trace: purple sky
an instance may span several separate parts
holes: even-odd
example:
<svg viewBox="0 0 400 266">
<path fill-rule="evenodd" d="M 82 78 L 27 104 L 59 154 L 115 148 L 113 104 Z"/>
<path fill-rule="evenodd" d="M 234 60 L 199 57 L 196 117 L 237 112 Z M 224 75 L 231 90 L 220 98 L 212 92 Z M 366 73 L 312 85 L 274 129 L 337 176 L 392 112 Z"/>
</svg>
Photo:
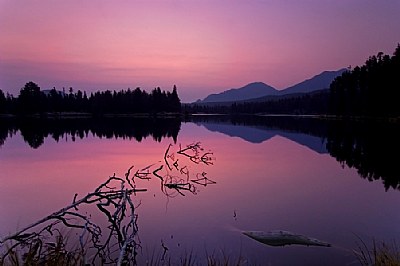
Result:
<svg viewBox="0 0 400 266">
<path fill-rule="evenodd" d="M 211 0 L 110 1 L 104 0 L 70 0 L 66 1 L 46 0 L 0 0 L 0 89 L 16 96 L 27 81 L 34 81 L 43 89 L 64 87 L 92 91 L 108 89 L 115 90 L 140 87 L 148 91 L 158 86 L 169 91 L 176 83 L 181 100 L 189 102 L 226 89 L 241 87 L 250 82 L 261 81 L 278 89 L 283 89 L 313 76 L 325 70 L 335 70 L 352 65 L 362 65 L 368 57 L 381 51 L 391 55 L 400 41 L 400 0 L 273 0 Z"/>
</svg>

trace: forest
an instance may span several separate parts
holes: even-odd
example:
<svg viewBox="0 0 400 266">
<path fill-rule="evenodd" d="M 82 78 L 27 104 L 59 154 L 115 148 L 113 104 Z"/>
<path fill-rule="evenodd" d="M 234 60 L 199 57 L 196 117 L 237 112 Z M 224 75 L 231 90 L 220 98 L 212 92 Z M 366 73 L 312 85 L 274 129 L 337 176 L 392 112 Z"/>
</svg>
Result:
<svg viewBox="0 0 400 266">
<path fill-rule="evenodd" d="M 385 55 L 381 52 L 375 56 L 371 56 L 362 67 L 357 66 L 352 70 L 344 73 L 333 81 L 330 86 L 329 111 L 334 114 L 341 115 L 374 116 L 400 116 L 400 107 L 399 103 L 400 97 L 400 44 L 398 44 L 393 56 Z"/>
<path fill-rule="evenodd" d="M 236 102 L 229 105 L 220 105 L 188 104 L 183 106 L 184 112 L 191 113 L 220 113 L 243 114 L 290 114 L 299 115 L 303 114 L 316 115 L 323 114 L 343 116 L 398 117 L 400 113 L 400 43 L 395 50 L 393 56 L 385 55 L 381 52 L 368 58 L 364 65 L 351 68 L 335 79 L 331 84 L 329 89 L 322 90 L 277 100 L 271 100 L 260 102 L 256 101 Z"/>
<path fill-rule="evenodd" d="M 229 105 L 219 105 L 217 104 L 208 106 L 200 104 L 193 104 L 183 105 L 182 110 L 187 113 L 218 113 L 241 114 L 293 114 L 297 115 L 308 114 L 325 114 L 328 112 L 329 92 L 328 90 L 320 90 L 309 93 L 305 93 L 299 96 L 283 98 L 283 99 L 263 101 L 254 101 L 249 100 L 245 102 L 235 102 Z"/>
<path fill-rule="evenodd" d="M 21 115 L 55 113 L 86 113 L 98 116 L 106 114 L 177 113 L 191 114 L 198 113 L 247 114 L 335 115 L 340 116 L 400 117 L 400 45 L 399 43 L 392 56 L 386 55 L 381 52 L 368 58 L 364 65 L 350 68 L 330 84 L 330 88 L 294 96 L 264 101 L 255 101 L 237 102 L 221 105 L 215 104 L 211 105 L 197 104 L 181 104 L 176 87 L 174 85 L 172 92 L 166 92 L 157 87 L 149 93 L 139 88 L 111 92 L 110 90 L 92 93 L 88 97 L 86 93 L 79 90 L 75 93 L 71 87 L 68 93 L 64 91 L 58 91 L 54 88 L 46 93 L 35 83 L 30 80 L 20 91 L 19 96 L 15 98 L 10 94 L 5 95 L 0 89 L 0 114 L 12 114 Z"/>
<path fill-rule="evenodd" d="M 57 113 L 85 113 L 97 116 L 107 114 L 129 114 L 152 113 L 154 114 L 163 112 L 168 113 L 181 113 L 181 105 L 176 86 L 173 87 L 172 92 L 167 91 L 163 91 L 158 87 L 153 90 L 149 93 L 139 88 L 111 92 L 110 90 L 92 93 L 88 97 L 86 93 L 79 90 L 74 93 L 73 88 L 69 88 L 69 94 L 64 91 L 58 91 L 54 88 L 49 91 L 41 91 L 39 86 L 30 80 L 20 91 L 19 96 L 15 98 L 11 95 L 5 95 L 0 89 L 0 114 L 3 113 L 21 115 Z"/>
</svg>

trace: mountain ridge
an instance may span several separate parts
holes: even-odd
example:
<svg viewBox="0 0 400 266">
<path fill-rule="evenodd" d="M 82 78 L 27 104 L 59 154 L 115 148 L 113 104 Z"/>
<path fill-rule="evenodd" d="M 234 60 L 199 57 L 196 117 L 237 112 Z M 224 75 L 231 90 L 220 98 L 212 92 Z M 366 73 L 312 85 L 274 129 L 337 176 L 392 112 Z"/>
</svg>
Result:
<svg viewBox="0 0 400 266">
<path fill-rule="evenodd" d="M 273 87 L 262 82 L 253 82 L 239 88 L 228 89 L 222 92 L 208 95 L 203 100 L 199 100 L 193 103 L 201 104 L 220 103 L 242 101 L 250 101 L 254 99 L 270 96 L 279 96 L 293 94 L 301 94 L 329 88 L 330 83 L 338 76 L 340 76 L 346 69 L 342 67 L 341 69 L 332 71 L 324 71 L 310 78 L 282 90 L 278 90 Z"/>
<path fill-rule="evenodd" d="M 338 76 L 343 74 L 343 72 L 347 70 L 344 68 L 334 71 L 324 71 L 319 74 L 316 75 L 311 78 L 305 80 L 292 86 L 288 87 L 283 90 L 279 91 L 281 95 L 282 94 L 285 94 L 303 92 L 311 92 L 317 90 L 325 89 L 329 88 L 330 83 Z"/>
<path fill-rule="evenodd" d="M 244 100 L 261 97 L 266 95 L 275 95 L 279 93 L 279 91 L 272 87 L 262 82 L 252 82 L 240 88 L 234 88 L 226 90 L 220 93 L 211 94 L 204 98 L 201 102 L 218 102 L 222 100 L 225 101 L 234 101 L 238 99 Z"/>
</svg>

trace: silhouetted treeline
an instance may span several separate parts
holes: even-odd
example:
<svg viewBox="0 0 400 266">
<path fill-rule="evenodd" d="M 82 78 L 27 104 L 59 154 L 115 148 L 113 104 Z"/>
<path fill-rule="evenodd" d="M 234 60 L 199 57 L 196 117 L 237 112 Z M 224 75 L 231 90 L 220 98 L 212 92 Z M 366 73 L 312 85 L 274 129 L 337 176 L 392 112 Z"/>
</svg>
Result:
<svg viewBox="0 0 400 266">
<path fill-rule="evenodd" d="M 16 98 L 10 95 L 5 95 L 0 89 L 0 113 L 6 113 L 23 115 L 51 113 L 71 112 L 88 113 L 96 115 L 111 114 L 161 113 L 159 112 L 177 113 L 181 113 L 181 103 L 178 95 L 176 86 L 173 87 L 172 92 L 163 91 L 158 87 L 148 93 L 140 88 L 117 91 L 104 91 L 91 93 L 88 97 L 86 93 L 79 90 L 75 93 L 71 87 L 68 92 L 62 91 L 58 91 L 54 88 L 49 91 L 43 92 L 37 84 L 33 82 L 28 82 L 20 91 L 19 96 Z"/>
<path fill-rule="evenodd" d="M 75 141 L 77 138 L 82 139 L 91 136 L 102 138 L 113 138 L 134 139 L 139 142 L 150 136 L 155 140 L 159 142 L 164 138 L 172 138 L 176 143 L 181 123 L 180 118 L 117 118 L 92 118 L 70 119 L 28 119 L 20 118 L 16 119 L 12 118 L 8 119 L 6 118 L 0 119 L 0 147 L 5 143 L 6 139 L 13 136 L 19 131 L 24 140 L 33 148 L 38 148 L 43 144 L 46 138 L 51 137 L 57 142 L 64 140 Z"/>
<path fill-rule="evenodd" d="M 187 113 L 212 113 L 235 114 L 254 114 L 258 113 L 269 114 L 327 114 L 343 116 L 366 116 L 395 117 L 400 115 L 400 45 L 398 45 L 392 57 L 379 52 L 376 56 L 371 56 L 364 65 L 345 72 L 334 80 L 331 84 L 329 89 L 317 91 L 300 95 L 296 94 L 262 101 L 258 100 L 254 101 L 243 101 L 231 103 L 196 103 L 184 105 L 183 110 Z"/>
<path fill-rule="evenodd" d="M 329 94 L 329 90 L 328 89 L 307 93 L 285 98 L 273 99 L 266 101 L 247 101 L 235 102 L 231 104 L 196 104 L 196 103 L 184 105 L 182 110 L 186 113 L 210 113 L 233 114 L 255 114 L 259 113 L 270 114 L 327 114 L 328 110 Z"/>
<path fill-rule="evenodd" d="M 400 43 L 392 56 L 381 53 L 370 57 L 363 66 L 345 72 L 331 83 L 329 90 L 325 90 L 262 101 L 251 101 L 237 102 L 230 104 L 184 104 L 183 109 L 184 113 L 212 113 L 235 114 L 253 114 L 257 113 L 272 114 L 327 114 L 353 116 L 364 116 L 395 117 L 400 115 Z M 68 92 L 61 92 L 54 89 L 45 93 L 41 91 L 38 85 L 29 81 L 21 90 L 18 98 L 4 94 L 0 89 L 0 113 L 20 114 L 70 112 L 81 112 L 99 115 L 110 113 L 122 113 L 127 114 L 138 113 L 181 112 L 181 105 L 175 85 L 172 92 L 164 92 L 159 87 L 148 93 L 138 88 L 131 90 L 95 92 L 87 96 L 85 92 L 78 91 L 74 93 L 71 87 Z"/>
<path fill-rule="evenodd" d="M 231 107 L 231 112 L 235 114 L 236 113 L 248 113 L 252 114 L 257 113 L 280 114 L 326 114 L 328 110 L 327 105 L 329 97 L 329 94 L 327 90 L 321 90 L 321 91 L 309 93 L 300 96 L 276 100 L 272 100 L 264 102 L 247 102 L 239 104 L 233 104 Z"/>
<path fill-rule="evenodd" d="M 375 56 L 371 56 L 362 67 L 357 66 L 353 70 L 345 72 L 331 83 L 330 88 L 330 112 L 335 114 L 344 115 L 381 116 L 400 116 L 400 110 L 400 43 L 395 50 L 393 56 L 385 55 L 381 52 Z"/>
</svg>

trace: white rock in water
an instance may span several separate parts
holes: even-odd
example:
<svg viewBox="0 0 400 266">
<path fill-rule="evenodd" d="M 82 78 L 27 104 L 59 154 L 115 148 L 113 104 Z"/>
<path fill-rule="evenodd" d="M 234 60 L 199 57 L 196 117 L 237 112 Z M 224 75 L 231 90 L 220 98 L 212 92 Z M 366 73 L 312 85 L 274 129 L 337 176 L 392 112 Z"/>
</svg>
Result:
<svg viewBox="0 0 400 266">
<path fill-rule="evenodd" d="M 331 244 L 321 241 L 317 239 L 308 237 L 303 235 L 291 233 L 291 232 L 279 230 L 267 232 L 259 231 L 243 231 L 242 233 L 247 236 L 260 242 L 272 246 L 279 246 L 292 245 L 296 244 L 299 245 L 314 246 L 318 246 L 331 247 Z"/>
</svg>

